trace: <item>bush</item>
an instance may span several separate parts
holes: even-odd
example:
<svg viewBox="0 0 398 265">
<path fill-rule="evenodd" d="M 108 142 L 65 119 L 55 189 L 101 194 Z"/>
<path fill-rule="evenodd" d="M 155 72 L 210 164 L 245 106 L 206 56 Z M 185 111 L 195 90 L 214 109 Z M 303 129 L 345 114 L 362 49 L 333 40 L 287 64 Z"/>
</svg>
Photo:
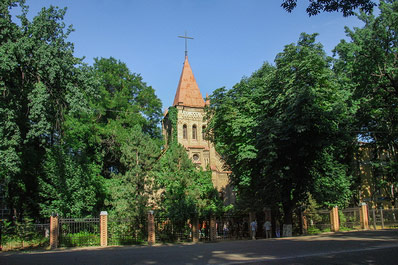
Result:
<svg viewBox="0 0 398 265">
<path fill-rule="evenodd" d="M 92 233 L 83 231 L 82 232 L 74 233 L 67 234 L 60 237 L 60 245 L 63 246 L 71 247 L 92 246 L 96 246 L 100 245 L 100 235 L 96 233 Z"/>
<path fill-rule="evenodd" d="M 48 246 L 49 242 L 49 238 L 44 236 L 42 232 L 37 230 L 31 219 L 24 218 L 22 222 L 15 221 L 14 223 L 10 221 L 3 220 L 0 224 L 1 228 L 1 244 L 4 251 L 22 249 L 42 247 Z"/>
</svg>

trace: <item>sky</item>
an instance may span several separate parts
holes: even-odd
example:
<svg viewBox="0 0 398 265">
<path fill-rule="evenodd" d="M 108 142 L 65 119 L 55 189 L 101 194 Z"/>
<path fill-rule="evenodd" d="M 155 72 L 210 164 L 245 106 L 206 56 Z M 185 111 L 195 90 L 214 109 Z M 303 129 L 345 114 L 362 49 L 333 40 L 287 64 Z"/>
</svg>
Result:
<svg viewBox="0 0 398 265">
<path fill-rule="evenodd" d="M 68 39 L 75 44 L 75 57 L 85 57 L 85 62 L 91 66 L 95 57 L 113 57 L 125 63 L 132 72 L 140 74 L 145 82 L 154 88 L 157 96 L 162 100 L 164 110 L 173 103 L 184 60 L 185 42 L 177 36 L 186 34 L 194 39 L 188 41 L 188 53 L 189 61 L 203 97 L 220 87 L 231 88 L 245 76 L 249 76 L 266 62 L 273 63 L 276 55 L 288 44 L 297 42 L 300 33 L 319 33 L 317 40 L 322 43 L 328 55 L 332 55 L 332 50 L 342 39 L 346 39 L 344 27 L 362 27 L 362 23 L 355 17 L 346 18 L 340 13 L 323 13 L 309 18 L 305 10 L 309 0 L 299 0 L 298 7 L 290 14 L 280 7 L 283 0 L 128 0 L 26 0 L 29 7 L 29 17 L 36 15 L 42 7 L 56 6 L 67 9 L 64 21 L 67 25 L 72 25 L 75 30 Z"/>
</svg>

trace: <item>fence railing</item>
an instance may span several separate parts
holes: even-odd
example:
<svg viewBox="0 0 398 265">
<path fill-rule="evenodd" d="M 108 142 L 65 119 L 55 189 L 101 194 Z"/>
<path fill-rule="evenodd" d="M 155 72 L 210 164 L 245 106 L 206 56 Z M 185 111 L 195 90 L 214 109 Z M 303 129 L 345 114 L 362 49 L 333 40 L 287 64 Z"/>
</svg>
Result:
<svg viewBox="0 0 398 265">
<path fill-rule="evenodd" d="M 0 220 L 0 250 L 6 250 L 23 249 L 37 247 L 45 247 L 49 245 L 49 223 L 45 222 L 41 223 L 23 222 L 11 222 L 4 220 Z"/>
<path fill-rule="evenodd" d="M 164 217 L 154 217 L 155 227 L 155 235 L 156 241 L 161 242 L 188 242 L 192 241 L 193 235 L 192 223 L 189 220 L 185 222 L 177 223 L 173 222 L 169 219 Z"/>
<path fill-rule="evenodd" d="M 359 229 L 361 228 L 360 215 L 360 208 L 347 208 L 340 211 L 339 210 L 340 229 L 344 228 L 353 229 Z"/>
<path fill-rule="evenodd" d="M 251 220 L 255 220 L 255 215 L 233 215 L 213 216 L 202 219 L 188 220 L 184 222 L 176 223 L 165 217 L 155 216 L 151 210 L 147 218 L 135 219 L 122 219 L 114 217 L 108 219 L 107 212 L 101 212 L 100 218 L 61 218 L 57 216 L 51 216 L 49 224 L 47 219 L 39 223 L 27 222 L 8 222 L 0 219 L 0 247 L 4 250 L 41 246 L 59 247 L 123 245 L 142 244 L 152 244 L 156 242 L 189 242 L 246 239 L 251 237 L 249 229 Z M 398 228 L 398 209 L 369 209 L 365 203 L 361 207 L 338 210 L 336 206 L 331 210 L 304 211 L 300 217 L 304 233 L 316 233 L 328 231 L 336 231 L 350 229 L 371 229 Z M 266 219 L 270 221 L 270 216 L 257 218 L 257 229 L 256 238 L 264 236 L 262 232 L 263 224 Z"/>
<path fill-rule="evenodd" d="M 99 246 L 100 242 L 99 231 L 100 231 L 99 224 L 99 218 L 59 218 L 59 245 L 63 247 L 84 246 Z"/>
<path fill-rule="evenodd" d="M 369 222 L 370 226 L 374 229 L 394 228 L 398 228 L 398 209 L 387 209 L 377 208 L 373 208 L 369 210 Z"/>
<path fill-rule="evenodd" d="M 247 216 L 237 215 L 225 215 L 216 217 L 216 240 L 222 240 L 243 239 L 247 239 L 250 237 L 249 228 L 249 221 Z M 259 219 L 257 222 L 258 226 L 258 230 L 257 237 L 262 237 L 263 235 L 262 228 L 264 221 Z"/>
<path fill-rule="evenodd" d="M 142 220 L 127 218 L 122 219 L 118 218 L 110 218 L 108 221 L 108 245 L 124 245 L 141 244 L 146 243 L 148 234 L 147 231 L 147 220 Z"/>
<path fill-rule="evenodd" d="M 321 232 L 330 231 L 331 225 L 330 215 L 330 211 L 326 210 L 320 210 L 316 211 L 311 211 L 305 212 L 305 215 L 307 227 L 307 231 L 310 233 L 316 233 Z"/>
</svg>

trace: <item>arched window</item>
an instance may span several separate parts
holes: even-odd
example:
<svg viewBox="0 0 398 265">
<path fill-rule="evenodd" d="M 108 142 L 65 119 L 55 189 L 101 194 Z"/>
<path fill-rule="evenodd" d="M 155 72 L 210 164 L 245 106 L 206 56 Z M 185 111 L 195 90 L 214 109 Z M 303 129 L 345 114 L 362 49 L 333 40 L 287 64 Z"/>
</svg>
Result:
<svg viewBox="0 0 398 265">
<path fill-rule="evenodd" d="M 183 139 L 187 139 L 187 126 L 185 123 L 183 126 Z"/>
<path fill-rule="evenodd" d="M 205 131 L 206 127 L 204 126 L 202 126 L 202 140 L 205 140 Z"/>
<path fill-rule="evenodd" d="M 197 137 L 197 127 L 198 126 L 194 125 L 192 127 L 192 139 L 195 139 L 196 141 Z"/>
</svg>

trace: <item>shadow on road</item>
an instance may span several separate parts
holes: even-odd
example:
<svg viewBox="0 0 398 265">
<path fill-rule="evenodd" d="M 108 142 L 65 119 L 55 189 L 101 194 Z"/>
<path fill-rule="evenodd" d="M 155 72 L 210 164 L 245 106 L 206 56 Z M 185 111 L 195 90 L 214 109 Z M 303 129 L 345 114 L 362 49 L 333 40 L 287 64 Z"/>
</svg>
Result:
<svg viewBox="0 0 398 265">
<path fill-rule="evenodd" d="M 396 264 L 395 258 L 398 248 L 398 230 L 379 230 L 375 231 L 362 231 L 334 233 L 314 236 L 310 236 L 264 240 L 249 240 L 183 245 L 173 245 L 141 246 L 94 248 L 81 248 L 24 253 L 18 252 L 0 253 L 0 264 L 235 264 L 239 263 L 244 264 L 250 263 L 257 264 L 267 263 L 278 264 L 381 264 Z M 392 263 L 388 263 L 391 258 Z"/>
</svg>

